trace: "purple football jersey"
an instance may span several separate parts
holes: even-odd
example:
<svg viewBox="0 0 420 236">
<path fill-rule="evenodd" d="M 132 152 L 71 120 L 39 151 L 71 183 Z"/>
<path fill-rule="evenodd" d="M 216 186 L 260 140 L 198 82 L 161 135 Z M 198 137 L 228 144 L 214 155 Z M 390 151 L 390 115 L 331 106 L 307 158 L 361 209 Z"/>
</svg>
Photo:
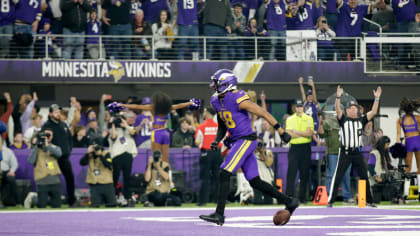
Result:
<svg viewBox="0 0 420 236">
<path fill-rule="evenodd" d="M 251 123 L 251 119 L 248 111 L 239 109 L 239 104 L 244 101 L 250 99 L 244 90 L 234 90 L 226 93 L 224 97 L 220 99 L 216 96 L 211 96 L 211 103 L 214 108 L 218 113 L 219 117 L 224 121 L 229 133 L 234 141 L 238 140 L 241 137 L 249 135 L 253 133 Z"/>
<path fill-rule="evenodd" d="M 87 24 L 87 31 L 86 35 L 101 35 L 101 26 L 99 21 L 97 20 L 93 20 L 95 21 L 89 20 Z M 86 42 L 88 44 L 99 44 L 99 38 L 97 37 L 87 37 Z"/>
<path fill-rule="evenodd" d="M 267 7 L 266 15 L 267 23 L 267 29 L 270 30 L 286 30 L 287 26 L 286 24 L 285 11 L 285 4 L 283 0 L 281 0 L 277 3 L 276 3 L 272 0 L 271 0 L 268 6 Z"/>
<path fill-rule="evenodd" d="M 178 9 L 178 13 L 177 24 L 182 25 L 194 25 L 198 24 L 197 5 L 197 0 L 178 0 L 177 5 Z"/>
<path fill-rule="evenodd" d="M 42 16 L 40 0 L 20 0 L 16 6 L 16 19 L 19 20 L 23 21 L 29 24 L 32 24 L 36 19 L 40 20 Z"/>
<path fill-rule="evenodd" d="M 144 142 L 150 139 L 151 133 L 151 126 L 149 129 L 149 125 L 143 125 L 140 129 L 139 133 L 135 135 L 135 137 L 134 138 L 137 146 L 141 145 Z M 149 119 L 147 120 L 152 121 L 152 117 L 150 116 L 146 116 L 142 114 L 141 114 L 136 117 L 136 120 L 134 125 L 135 127 L 139 126 L 144 119 Z"/>
<path fill-rule="evenodd" d="M 327 0 L 326 3 L 326 13 L 338 13 L 337 6 L 337 0 Z"/>
<path fill-rule="evenodd" d="M 159 14 L 161 10 L 167 10 L 169 13 L 167 2 L 166 0 L 144 0 L 142 6 L 144 13 L 144 19 L 145 21 L 150 23 L 154 23 L 158 20 Z"/>
<path fill-rule="evenodd" d="M 344 3 L 340 9 L 339 7 L 339 14 L 336 29 L 336 33 L 337 37 L 356 37 L 361 36 L 362 29 L 363 19 L 366 15 L 371 14 L 371 5 L 358 5 L 356 8 L 352 9 L 349 5 Z"/>
<path fill-rule="evenodd" d="M 305 114 L 306 114 L 312 117 L 314 122 L 315 123 L 313 124 L 318 123 L 318 110 L 316 104 L 313 103 L 305 102 L 304 107 Z"/>
<path fill-rule="evenodd" d="M 138 10 L 142 9 L 142 6 L 140 2 L 136 1 L 133 3 L 131 3 L 131 7 L 130 11 L 131 19 L 134 20 L 136 13 Z"/>
<path fill-rule="evenodd" d="M 310 0 L 306 0 L 305 5 L 302 6 L 302 10 L 298 10 L 295 16 L 293 16 L 291 12 L 292 8 L 290 8 L 288 14 L 286 14 L 286 18 L 287 28 L 289 30 L 303 30 L 312 29 L 314 28 L 313 19 L 313 12 L 312 1 Z"/>
<path fill-rule="evenodd" d="M 0 26 L 13 24 L 15 20 L 15 4 L 10 0 L 2 0 L 1 2 L 0 0 L 0 5 L 1 9 L 0 14 Z"/>
<path fill-rule="evenodd" d="M 418 9 L 416 5 L 413 0 L 392 0 L 392 6 L 397 22 L 412 22 L 415 20 L 415 16 L 416 12 Z"/>
<path fill-rule="evenodd" d="M 257 12 L 258 6 L 258 0 L 231 0 L 231 4 L 232 8 L 236 3 L 241 3 L 243 7 L 242 9 L 242 13 L 248 21 L 250 9 L 255 9 Z M 254 16 L 255 18 L 255 15 Z"/>
</svg>

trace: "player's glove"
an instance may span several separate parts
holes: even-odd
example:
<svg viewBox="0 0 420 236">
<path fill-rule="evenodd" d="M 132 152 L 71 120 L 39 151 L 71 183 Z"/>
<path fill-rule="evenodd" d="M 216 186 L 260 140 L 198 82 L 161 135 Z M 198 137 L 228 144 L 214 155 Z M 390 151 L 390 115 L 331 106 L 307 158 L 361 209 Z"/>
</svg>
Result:
<svg viewBox="0 0 420 236">
<path fill-rule="evenodd" d="M 223 144 L 229 149 L 231 149 L 232 145 L 233 145 L 233 141 L 231 137 L 227 137 L 223 140 Z"/>
<path fill-rule="evenodd" d="M 211 150 L 216 151 L 218 151 L 218 142 L 217 141 L 213 141 L 211 144 Z"/>
<path fill-rule="evenodd" d="M 191 97 L 190 102 L 193 102 L 193 104 L 191 104 L 188 108 L 191 110 L 197 110 L 199 109 L 201 105 L 201 101 L 198 99 L 192 98 Z"/>
<path fill-rule="evenodd" d="M 287 143 L 291 140 L 291 136 L 286 132 L 285 132 L 281 135 L 280 136 L 282 140 L 283 141 Z"/>
</svg>

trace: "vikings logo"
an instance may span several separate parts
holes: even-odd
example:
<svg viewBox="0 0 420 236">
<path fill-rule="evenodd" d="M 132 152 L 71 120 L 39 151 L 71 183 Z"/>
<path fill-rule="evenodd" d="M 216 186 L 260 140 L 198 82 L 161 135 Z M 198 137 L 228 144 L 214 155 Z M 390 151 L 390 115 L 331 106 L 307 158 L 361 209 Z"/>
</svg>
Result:
<svg viewBox="0 0 420 236">
<path fill-rule="evenodd" d="M 109 68 L 110 66 L 109 74 L 113 76 L 114 78 L 114 82 L 117 83 L 125 74 L 124 68 L 123 67 L 121 63 L 117 62 L 109 62 Z"/>
</svg>

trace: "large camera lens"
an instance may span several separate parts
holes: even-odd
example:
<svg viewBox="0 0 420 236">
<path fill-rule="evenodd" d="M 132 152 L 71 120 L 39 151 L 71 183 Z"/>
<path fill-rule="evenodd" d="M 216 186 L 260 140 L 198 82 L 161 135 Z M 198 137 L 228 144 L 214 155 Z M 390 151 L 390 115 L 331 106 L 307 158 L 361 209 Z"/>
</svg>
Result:
<svg viewBox="0 0 420 236">
<path fill-rule="evenodd" d="M 153 158 L 154 162 L 158 162 L 162 154 L 161 153 L 159 150 L 157 150 L 153 152 Z"/>
</svg>

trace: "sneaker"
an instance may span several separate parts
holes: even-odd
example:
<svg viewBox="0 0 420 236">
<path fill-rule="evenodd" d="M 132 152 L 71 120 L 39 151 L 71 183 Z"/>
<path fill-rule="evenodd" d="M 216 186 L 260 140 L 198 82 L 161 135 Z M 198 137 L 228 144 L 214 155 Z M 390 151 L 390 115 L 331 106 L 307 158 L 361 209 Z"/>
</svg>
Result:
<svg viewBox="0 0 420 236">
<path fill-rule="evenodd" d="M 369 207 L 373 208 L 377 208 L 376 204 L 372 203 L 367 203 L 366 206 Z"/>
<path fill-rule="evenodd" d="M 224 216 L 219 214 L 215 212 L 209 215 L 200 215 L 199 218 L 206 221 L 210 222 L 215 223 L 220 226 L 224 224 L 225 217 Z"/>
<path fill-rule="evenodd" d="M 295 209 L 299 207 L 299 202 L 296 198 L 292 198 L 292 200 L 288 203 L 290 204 L 286 204 L 286 208 L 284 208 L 290 212 L 290 215 L 292 215 L 295 210 Z"/>
<path fill-rule="evenodd" d="M 152 202 L 146 201 L 144 203 L 144 207 L 154 207 L 154 204 Z"/>
<path fill-rule="evenodd" d="M 333 203 L 328 203 L 327 206 L 327 208 L 333 208 Z"/>
<path fill-rule="evenodd" d="M 352 198 L 350 199 L 344 200 L 343 203 L 346 204 L 354 204 L 357 202 Z"/>
</svg>

